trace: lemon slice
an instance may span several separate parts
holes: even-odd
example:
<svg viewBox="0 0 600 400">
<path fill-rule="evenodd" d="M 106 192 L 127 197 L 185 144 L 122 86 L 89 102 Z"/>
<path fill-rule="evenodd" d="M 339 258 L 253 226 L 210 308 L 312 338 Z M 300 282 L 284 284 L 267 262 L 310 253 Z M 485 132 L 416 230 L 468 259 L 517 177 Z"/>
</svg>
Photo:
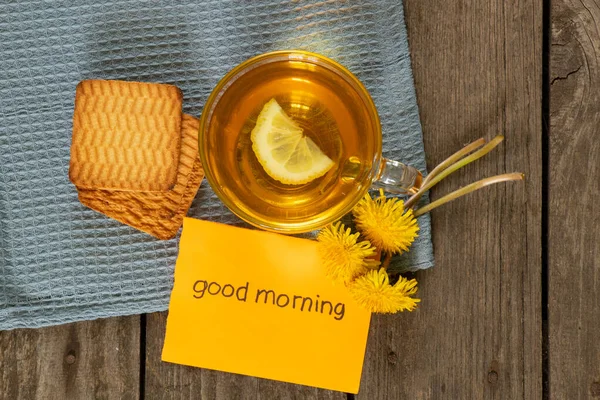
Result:
<svg viewBox="0 0 600 400">
<path fill-rule="evenodd" d="M 293 119 L 288 116 L 280 106 L 275 99 L 271 99 L 263 108 L 258 116 L 256 125 L 251 133 L 252 148 L 259 162 L 269 176 L 285 184 L 305 184 L 323 175 L 333 167 L 334 163 L 310 138 L 304 135 L 302 130 Z"/>
</svg>

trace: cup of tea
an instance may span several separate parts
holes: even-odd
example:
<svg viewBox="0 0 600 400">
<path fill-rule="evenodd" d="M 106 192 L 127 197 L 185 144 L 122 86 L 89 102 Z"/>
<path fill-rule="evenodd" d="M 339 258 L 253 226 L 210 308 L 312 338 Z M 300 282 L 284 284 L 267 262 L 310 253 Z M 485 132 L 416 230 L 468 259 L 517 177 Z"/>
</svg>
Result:
<svg viewBox="0 0 600 400">
<path fill-rule="evenodd" d="M 414 168 L 382 157 L 382 134 L 377 110 L 366 88 L 349 70 L 325 56 L 304 51 L 276 51 L 254 57 L 234 68 L 219 82 L 207 100 L 201 117 L 199 135 L 199 151 L 207 180 L 219 198 L 232 212 L 245 221 L 262 229 L 287 234 L 302 233 L 321 228 L 347 214 L 372 187 L 381 188 L 393 194 L 412 194 L 421 186 L 422 174 Z"/>
</svg>

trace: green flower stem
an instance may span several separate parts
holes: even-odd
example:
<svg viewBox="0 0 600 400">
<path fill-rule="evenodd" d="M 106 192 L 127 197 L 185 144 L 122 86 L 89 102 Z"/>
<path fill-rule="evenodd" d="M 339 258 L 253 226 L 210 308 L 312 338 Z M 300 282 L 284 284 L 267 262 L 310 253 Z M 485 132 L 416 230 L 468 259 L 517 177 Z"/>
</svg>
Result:
<svg viewBox="0 0 600 400">
<path fill-rule="evenodd" d="M 502 135 L 498 135 L 485 145 L 478 150 L 456 162 L 441 172 L 420 188 L 419 191 L 405 202 L 405 209 L 412 208 L 422 195 L 442 180 L 452 173 L 487 154 L 503 141 L 504 137 Z"/>
<path fill-rule="evenodd" d="M 415 217 L 422 215 L 440 206 L 465 195 L 480 189 L 486 186 L 506 181 L 515 181 L 524 179 L 524 174 L 520 173 L 508 173 L 487 178 L 468 185 L 449 194 L 425 206 L 418 209 L 414 212 Z"/>
<path fill-rule="evenodd" d="M 464 157 L 468 154 L 477 149 L 485 144 L 485 139 L 481 138 L 464 147 L 446 159 L 435 167 L 426 177 L 422 182 L 422 186 L 426 185 L 429 181 L 440 173 L 448 167 Z"/>
</svg>

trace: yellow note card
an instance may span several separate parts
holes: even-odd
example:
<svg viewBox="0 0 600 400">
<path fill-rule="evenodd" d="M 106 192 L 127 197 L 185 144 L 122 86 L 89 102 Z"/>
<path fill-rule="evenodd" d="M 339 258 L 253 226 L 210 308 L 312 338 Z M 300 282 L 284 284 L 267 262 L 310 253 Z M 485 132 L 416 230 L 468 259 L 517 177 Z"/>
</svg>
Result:
<svg viewBox="0 0 600 400">
<path fill-rule="evenodd" d="M 184 224 L 175 271 L 175 280 L 170 303 L 166 335 L 162 356 L 163 361 L 283 381 L 352 393 L 358 392 L 371 314 L 355 304 L 344 286 L 334 284 L 325 274 L 319 260 L 315 241 L 186 218 Z"/>
</svg>

